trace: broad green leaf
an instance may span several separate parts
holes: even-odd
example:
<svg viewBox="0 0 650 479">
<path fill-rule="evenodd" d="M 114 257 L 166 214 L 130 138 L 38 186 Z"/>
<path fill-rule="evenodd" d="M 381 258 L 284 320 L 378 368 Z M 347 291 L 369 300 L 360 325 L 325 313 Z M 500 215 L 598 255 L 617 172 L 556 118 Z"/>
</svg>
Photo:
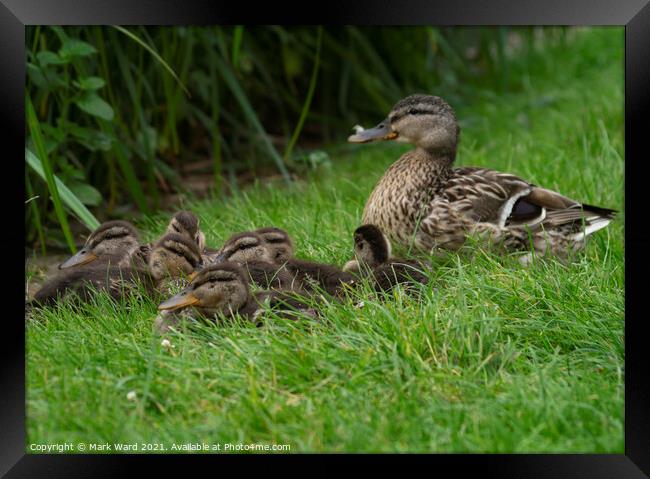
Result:
<svg viewBox="0 0 650 479">
<path fill-rule="evenodd" d="M 54 180 L 62 201 L 66 204 L 75 215 L 91 230 L 96 229 L 100 223 L 94 216 L 61 180 L 55 175 L 53 175 Z M 45 179 L 45 173 L 40 159 L 26 147 L 25 152 L 25 159 L 28 164 L 41 178 Z"/>
<path fill-rule="evenodd" d="M 59 73 L 50 68 L 42 68 L 35 64 L 27 63 L 27 73 L 29 77 L 34 83 L 38 87 L 46 91 L 50 91 L 58 87 L 62 87 L 66 86 L 66 82 Z"/>
<path fill-rule="evenodd" d="M 70 189 L 72 192 L 83 204 L 91 206 L 98 206 L 102 201 L 102 197 L 100 192 L 95 188 L 93 186 L 86 183 L 74 181 L 70 183 Z"/>
<path fill-rule="evenodd" d="M 97 51 L 94 46 L 93 46 L 88 43 L 81 40 L 68 38 L 63 41 L 63 44 L 58 53 L 61 58 L 66 59 L 70 59 L 74 57 L 82 56 L 86 56 L 94 53 Z"/>
<path fill-rule="evenodd" d="M 29 78 L 38 88 L 43 89 L 48 89 L 48 83 L 45 78 L 41 69 L 37 66 L 33 64 L 28 62 L 27 65 L 27 74 Z"/>
<path fill-rule="evenodd" d="M 79 88 L 85 90 L 94 90 L 99 89 L 105 86 L 105 82 L 102 78 L 94 76 L 85 77 L 73 82 L 74 85 Z"/>
<path fill-rule="evenodd" d="M 40 51 L 36 55 L 40 65 L 45 66 L 52 64 L 58 65 L 61 64 L 65 64 L 69 62 L 69 60 L 61 57 L 55 53 L 50 51 Z"/>
<path fill-rule="evenodd" d="M 92 151 L 108 151 L 112 148 L 113 140 L 109 135 L 99 130 L 83 127 L 73 122 L 66 121 L 60 125 L 60 129 L 67 131 L 73 138 L 76 141 Z"/>
<path fill-rule="evenodd" d="M 109 121 L 113 119 L 114 115 L 114 111 L 110 105 L 95 93 L 88 91 L 80 98 L 74 101 L 80 109 L 90 114 Z"/>
</svg>

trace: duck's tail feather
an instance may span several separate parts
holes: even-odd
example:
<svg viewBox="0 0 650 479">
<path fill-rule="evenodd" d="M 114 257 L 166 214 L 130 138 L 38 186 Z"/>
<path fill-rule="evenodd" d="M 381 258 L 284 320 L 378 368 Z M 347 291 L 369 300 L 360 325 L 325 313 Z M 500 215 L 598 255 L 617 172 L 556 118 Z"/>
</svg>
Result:
<svg viewBox="0 0 650 479">
<path fill-rule="evenodd" d="M 611 209 L 585 204 L 581 205 L 583 211 L 597 215 L 602 218 L 613 219 L 618 212 L 619 211 Z"/>
</svg>

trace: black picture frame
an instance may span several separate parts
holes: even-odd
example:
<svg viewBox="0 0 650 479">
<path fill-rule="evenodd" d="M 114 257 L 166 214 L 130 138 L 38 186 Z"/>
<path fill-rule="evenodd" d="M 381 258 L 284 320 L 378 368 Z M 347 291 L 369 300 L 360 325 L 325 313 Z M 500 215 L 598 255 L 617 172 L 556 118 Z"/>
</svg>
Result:
<svg viewBox="0 0 650 479">
<path fill-rule="evenodd" d="M 433 474 L 444 468 L 458 473 L 471 472 L 493 477 L 544 478 L 577 477 L 600 478 L 640 478 L 650 476 L 650 355 L 642 329 L 646 312 L 643 297 L 650 245 L 650 232 L 647 219 L 644 185 L 650 178 L 646 173 L 650 156 L 650 5 L 647 0 L 505 0 L 491 1 L 479 0 L 387 2 L 368 1 L 311 3 L 302 8 L 274 3 L 217 2 L 206 0 L 63 0 L 46 2 L 35 0 L 0 0 L 0 120 L 5 141 L 3 169 L 13 184 L 3 188 L 8 206 L 1 210 L 10 224 L 19 225 L 24 215 L 14 203 L 23 202 L 24 149 L 25 25 L 146 24 L 150 25 L 201 24 L 357 24 L 406 25 L 423 24 L 448 25 L 625 25 L 625 204 L 627 221 L 625 227 L 626 266 L 625 383 L 625 455 L 546 454 L 542 455 L 444 455 L 372 456 L 367 463 L 382 466 L 387 462 L 405 459 L 418 462 Z M 0 474 L 8 473 L 7 477 L 75 477 L 123 475 L 133 470 L 136 461 L 163 467 L 169 472 L 180 465 L 179 471 L 187 472 L 176 456 L 25 455 L 25 331 L 18 312 L 14 314 L 8 310 L 2 319 L 3 328 L 0 370 Z M 306 454 L 251 458 L 279 465 L 293 459 L 310 460 L 309 470 L 313 472 L 324 459 Z M 228 456 L 191 456 L 181 458 L 213 467 L 211 463 L 243 465 L 247 458 Z M 25 291 L 19 291 L 19 281 L 7 281 L 3 295 L 17 310 Z M 327 457 L 332 472 L 347 468 L 359 455 Z M 0 236 L 4 252 L 22 247 L 23 238 L 6 233 Z M 7 276 L 18 277 L 19 257 L 9 254 Z M 9 275 L 9 266 L 17 272 Z"/>
</svg>

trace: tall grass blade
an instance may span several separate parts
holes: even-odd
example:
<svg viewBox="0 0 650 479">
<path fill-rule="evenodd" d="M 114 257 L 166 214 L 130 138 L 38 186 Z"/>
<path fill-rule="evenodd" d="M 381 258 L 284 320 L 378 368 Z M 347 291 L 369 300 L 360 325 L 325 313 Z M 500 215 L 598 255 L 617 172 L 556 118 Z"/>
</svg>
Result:
<svg viewBox="0 0 650 479">
<path fill-rule="evenodd" d="M 286 183 L 291 184 L 291 178 L 282 158 L 270 141 L 265 131 L 241 86 L 235 76 L 228 64 L 219 56 L 215 54 L 215 60 L 219 68 L 219 72 L 241 107 L 248 121 L 257 131 L 264 145 L 275 162 Z"/>
<path fill-rule="evenodd" d="M 149 206 L 130 160 L 124 152 L 125 147 L 120 144 L 116 144 L 112 151 L 125 178 L 128 189 L 135 201 L 141 211 L 146 214 L 150 212 Z M 112 137 L 117 137 L 112 124 L 104 120 L 100 120 L 100 128 L 102 132 Z"/>
<path fill-rule="evenodd" d="M 301 113 L 297 124 L 290 140 L 286 148 L 284 157 L 286 161 L 290 158 L 292 151 L 299 136 L 310 108 L 317 80 L 320 63 L 323 27 L 319 25 L 318 29 L 316 50 L 313 69 L 307 94 L 305 101 L 302 107 Z"/>
<path fill-rule="evenodd" d="M 239 61 L 239 57 L 243 35 L 244 26 L 239 25 L 234 28 L 232 46 L 231 60 L 233 65 L 236 70 L 238 69 Z"/>
<path fill-rule="evenodd" d="M 42 176 L 45 180 L 54 206 L 56 215 L 68 245 L 73 253 L 77 251 L 74 242 L 60 197 L 58 188 L 54 178 L 53 169 L 48 157 L 37 117 L 30 97 L 28 92 L 26 92 L 26 115 L 31 137 L 33 141 L 38 154 L 42 160 Z"/>
<path fill-rule="evenodd" d="M 180 79 L 176 73 L 166 61 L 150 46 L 142 40 L 137 36 L 128 30 L 120 26 L 113 25 L 113 29 L 114 28 L 125 35 L 130 38 L 141 46 L 151 54 L 168 72 L 179 84 L 188 97 L 192 97 L 191 96 L 190 92 Z"/>
<path fill-rule="evenodd" d="M 29 201 L 29 202 L 33 217 L 33 222 L 37 232 L 39 242 L 41 247 L 41 251 L 44 256 L 46 254 L 46 250 L 45 241 L 42 223 L 39 210 L 35 200 Z M 25 177 L 26 185 L 26 191 L 30 199 L 35 197 L 29 174 L 28 175 L 26 171 Z"/>
<path fill-rule="evenodd" d="M 129 60 L 117 41 L 116 46 L 114 50 L 119 68 L 121 73 L 121 77 L 125 85 L 132 102 L 134 110 L 134 122 L 137 121 L 141 135 L 143 160 L 147 163 L 146 171 L 148 188 L 153 204 L 157 206 L 158 200 L 158 193 L 155 182 L 154 152 L 153 150 L 154 146 L 150 144 L 148 130 L 148 124 L 142 106 L 142 98 L 132 74 Z M 110 36 L 115 40 L 115 35 Z"/>
<path fill-rule="evenodd" d="M 98 227 L 100 223 L 95 217 L 76 196 L 56 175 L 52 175 L 52 179 L 56 189 L 60 195 L 60 199 L 88 229 L 93 230 Z M 32 152 L 27 147 L 25 150 L 25 158 L 28 165 L 42 178 L 47 181 L 47 168 L 43 162 Z M 73 240 L 71 234 L 69 239 Z M 68 226 L 66 220 L 66 227 Z"/>
</svg>

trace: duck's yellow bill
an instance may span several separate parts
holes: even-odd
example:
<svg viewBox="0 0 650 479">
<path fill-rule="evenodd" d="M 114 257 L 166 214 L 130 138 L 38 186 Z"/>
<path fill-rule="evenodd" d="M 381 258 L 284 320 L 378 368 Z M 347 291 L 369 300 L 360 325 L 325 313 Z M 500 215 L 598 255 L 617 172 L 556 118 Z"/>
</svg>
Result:
<svg viewBox="0 0 650 479">
<path fill-rule="evenodd" d="M 89 263 L 97 259 L 97 255 L 89 251 L 84 248 L 79 251 L 74 255 L 61 264 L 59 265 L 59 269 L 65 269 Z"/>
<path fill-rule="evenodd" d="M 162 302 L 158 307 L 158 310 L 175 310 L 189 306 L 194 305 L 199 303 L 200 301 L 193 293 L 189 292 L 182 292 Z"/>
</svg>

